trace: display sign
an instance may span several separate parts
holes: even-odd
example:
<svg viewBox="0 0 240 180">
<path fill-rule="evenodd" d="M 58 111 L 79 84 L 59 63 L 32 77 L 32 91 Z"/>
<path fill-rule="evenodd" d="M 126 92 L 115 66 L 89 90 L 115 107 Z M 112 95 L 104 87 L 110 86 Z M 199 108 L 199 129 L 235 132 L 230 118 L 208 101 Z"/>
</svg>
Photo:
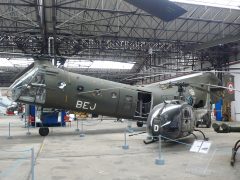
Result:
<svg viewBox="0 0 240 180">
<path fill-rule="evenodd" d="M 202 140 L 195 140 L 192 146 L 191 147 L 190 152 L 194 152 L 207 154 L 210 148 L 211 144 L 211 142 Z"/>
</svg>

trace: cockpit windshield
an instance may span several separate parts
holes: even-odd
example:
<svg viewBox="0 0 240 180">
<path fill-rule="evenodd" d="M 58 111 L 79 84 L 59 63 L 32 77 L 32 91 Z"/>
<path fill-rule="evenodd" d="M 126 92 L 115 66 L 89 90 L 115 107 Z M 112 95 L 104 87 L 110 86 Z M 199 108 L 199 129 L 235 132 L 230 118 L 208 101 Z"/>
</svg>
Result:
<svg viewBox="0 0 240 180">
<path fill-rule="evenodd" d="M 36 67 L 35 67 L 31 69 L 19 78 L 11 85 L 10 90 L 11 96 L 13 101 L 25 102 L 26 103 L 36 103 L 41 104 L 45 103 L 46 93 L 46 91 L 45 86 L 46 88 L 45 81 L 45 74 L 44 70 Z"/>
</svg>

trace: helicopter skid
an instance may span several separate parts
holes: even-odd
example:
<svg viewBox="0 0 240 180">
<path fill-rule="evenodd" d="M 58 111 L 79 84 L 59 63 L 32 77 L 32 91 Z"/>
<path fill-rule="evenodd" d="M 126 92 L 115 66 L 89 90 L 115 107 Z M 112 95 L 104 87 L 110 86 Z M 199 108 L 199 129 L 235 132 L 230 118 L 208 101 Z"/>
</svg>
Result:
<svg viewBox="0 0 240 180">
<path fill-rule="evenodd" d="M 142 141 L 145 143 L 143 144 L 149 145 L 147 144 L 151 144 L 155 142 L 159 141 L 159 139 L 153 139 L 151 140 L 146 140 Z"/>
</svg>

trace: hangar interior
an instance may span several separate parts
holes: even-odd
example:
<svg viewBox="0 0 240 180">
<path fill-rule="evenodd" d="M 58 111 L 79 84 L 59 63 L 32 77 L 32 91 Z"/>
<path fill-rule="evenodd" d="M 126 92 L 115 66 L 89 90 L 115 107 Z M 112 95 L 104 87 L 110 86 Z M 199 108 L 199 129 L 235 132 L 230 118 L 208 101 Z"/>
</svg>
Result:
<svg viewBox="0 0 240 180">
<path fill-rule="evenodd" d="M 215 2 L 201 1 L 179 1 L 175 3 L 186 10 L 184 14 L 170 21 L 165 21 L 122 0 L 113 0 L 107 1 L 103 0 L 67 1 L 27 1 L 16 0 L 1 2 L 1 30 L 0 49 L 2 65 L 0 67 L 0 87 L 9 87 L 15 79 L 17 74 L 33 62 L 36 57 L 44 55 L 53 60 L 55 65 L 64 64 L 65 69 L 77 73 L 129 84 L 148 84 L 183 75 L 191 71 L 208 71 L 215 70 L 217 75 L 221 80 L 225 71 L 238 70 L 237 65 L 239 58 L 239 28 L 240 22 L 238 1 L 223 1 Z M 237 111 L 235 119 L 240 120 Z M 240 85 L 236 84 L 236 88 Z"/>
<path fill-rule="evenodd" d="M 160 2 L 161 6 L 159 6 L 155 14 L 134 5 L 135 0 L 0 0 L 0 88 L 3 96 L 7 88 L 11 86 L 22 71 L 37 59 L 48 58 L 53 65 L 71 72 L 130 85 L 142 86 L 200 72 L 213 72 L 220 80 L 220 86 L 227 87 L 231 81 L 234 87 L 233 100 L 227 101 L 229 91 L 220 87 L 212 88 L 214 93 L 222 95 L 223 101 L 222 111 L 229 117 L 223 120 L 237 123 L 240 119 L 240 95 L 239 91 L 240 87 L 240 0 L 170 0 L 149 0 L 145 8 L 152 8 Z M 178 6 L 186 10 L 178 17 L 164 16 L 168 2 L 173 2 Z M 239 171 L 226 169 L 233 174 L 232 180 L 240 178 Z M 130 179 L 146 179 L 157 176 L 148 176 L 134 177 L 128 172 Z M 100 179 L 104 179 L 104 175 L 109 179 L 114 179 L 106 175 L 103 171 L 96 173 L 101 175 Z M 89 146 L 95 141 L 92 136 L 84 145 Z M 43 159 L 58 156 L 50 153 L 49 157 L 43 155 Z M 142 153 L 151 153 L 145 146 Z M 42 140 L 36 140 L 41 146 L 39 154 L 43 145 Z M 2 174 L 0 168 L 0 178 L 9 178 Z M 53 136 L 53 142 L 58 142 L 57 136 Z M 59 154 L 63 153 L 60 145 L 58 145 Z M 104 138 L 110 141 L 115 138 L 108 139 L 107 135 L 98 139 Z M 204 178 L 190 174 L 198 180 Z M 46 174 L 39 179 L 49 179 Z M 141 144 L 135 138 L 133 144 Z M 51 144 L 51 140 L 44 139 L 47 144 Z M 185 166 L 197 166 L 194 162 Z M 165 173 L 168 180 L 174 178 Z M 205 178 L 218 177 L 213 174 Z M 90 129 L 90 136 L 96 134 Z M 115 179 L 126 179 L 126 177 L 116 177 Z M 170 149 L 168 145 L 163 145 L 165 149 Z M 54 147 L 44 150 L 54 151 Z M 87 155 L 87 150 L 83 149 L 83 154 Z M 38 175 L 45 171 L 39 169 Z M 82 179 L 91 179 L 84 175 Z M 155 166 L 152 172 L 157 173 Z M 99 131 L 103 132 L 103 124 Z M 67 141 L 75 141 L 63 137 Z M 71 149 L 77 148 L 71 144 Z M 137 153 L 138 147 L 132 153 Z M 234 142 L 237 136 L 233 135 Z M 229 142 L 232 138 L 227 136 Z M 7 140 L 1 142 L 8 144 Z M 101 153 L 96 156 L 101 158 Z M 157 17 L 162 15 L 163 11 L 163 18 Z M 208 133 L 211 130 L 203 130 Z M 73 165 L 79 165 L 75 161 Z M 118 138 L 115 133 L 113 137 Z M 218 142 L 218 147 L 222 144 Z M 94 148 L 89 151 L 94 152 Z M 172 163 L 174 158 L 170 159 Z M 53 179 L 59 176 L 55 175 Z M 135 161 L 134 165 L 138 166 Z M 67 177 L 65 175 L 59 177 Z"/>
</svg>

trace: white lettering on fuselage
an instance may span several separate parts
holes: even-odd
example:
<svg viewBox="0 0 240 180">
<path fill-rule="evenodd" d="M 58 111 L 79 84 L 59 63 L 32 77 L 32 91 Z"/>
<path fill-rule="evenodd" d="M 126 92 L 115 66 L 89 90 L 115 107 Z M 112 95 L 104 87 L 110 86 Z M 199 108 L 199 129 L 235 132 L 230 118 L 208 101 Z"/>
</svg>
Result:
<svg viewBox="0 0 240 180">
<path fill-rule="evenodd" d="M 96 104 L 95 102 L 92 106 L 90 105 L 91 103 L 86 101 L 82 101 L 78 100 L 76 103 L 76 108 L 81 109 L 87 110 L 91 110 L 92 111 L 96 109 Z"/>
<path fill-rule="evenodd" d="M 159 130 L 159 126 L 158 125 L 154 125 L 154 132 L 158 132 Z"/>
<path fill-rule="evenodd" d="M 89 107 L 90 102 L 84 102 L 83 105 L 83 109 L 88 109 Z"/>
</svg>

